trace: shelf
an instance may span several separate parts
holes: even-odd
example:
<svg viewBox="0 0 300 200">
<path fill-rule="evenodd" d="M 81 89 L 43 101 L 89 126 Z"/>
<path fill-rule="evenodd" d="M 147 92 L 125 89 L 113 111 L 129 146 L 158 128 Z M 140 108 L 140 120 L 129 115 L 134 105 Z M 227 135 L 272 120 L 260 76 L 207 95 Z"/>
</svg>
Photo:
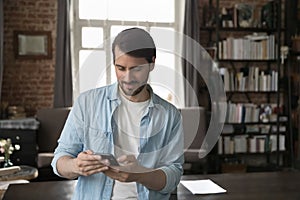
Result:
<svg viewBox="0 0 300 200">
<path fill-rule="evenodd" d="M 283 92 L 281 91 L 226 91 L 226 93 L 243 94 L 248 93 L 252 94 L 250 93 L 261 94 L 277 94 L 277 92 Z"/>
<path fill-rule="evenodd" d="M 227 123 L 227 122 L 224 124 L 228 125 L 239 126 L 254 125 L 275 125 L 278 123 L 276 122 L 249 122 L 233 123 Z M 287 121 L 280 121 L 279 119 L 279 123 L 287 123 Z"/>
<path fill-rule="evenodd" d="M 232 32 L 269 32 L 267 33 L 273 32 L 277 32 L 277 29 L 275 28 L 264 28 L 250 27 L 246 28 L 238 27 L 221 27 L 220 26 L 219 31 Z M 200 31 L 215 31 L 216 29 L 216 27 L 200 27 Z M 285 28 L 281 28 L 280 31 L 285 31 Z"/>
<path fill-rule="evenodd" d="M 277 123 L 277 121 L 272 121 L 266 122 L 258 121 L 256 122 L 237 122 L 235 123 L 225 122 L 225 125 L 239 126 L 243 127 L 247 125 L 276 125 Z M 279 119 L 278 122 L 281 123 L 287 123 L 288 121 L 288 117 L 285 115 L 279 115 Z"/>
<path fill-rule="evenodd" d="M 237 131 L 233 132 L 235 133 L 221 133 L 222 137 L 227 137 L 242 136 L 242 135 L 247 136 L 258 136 L 262 135 L 260 136 L 276 135 L 278 134 L 285 135 L 285 132 L 282 132 L 282 131 L 278 133 L 268 133 L 252 132 L 245 132 L 241 131 L 240 133 Z"/>
<path fill-rule="evenodd" d="M 293 56 L 300 56 L 300 52 L 298 51 L 290 50 L 290 55 Z"/>
<path fill-rule="evenodd" d="M 246 63 L 251 62 L 274 62 L 274 63 L 278 61 L 275 59 L 264 59 L 260 60 L 256 59 L 220 59 L 217 61 L 222 62 L 246 62 L 244 63 L 248 62 Z"/>
<path fill-rule="evenodd" d="M 260 155 L 264 156 L 267 155 L 276 155 L 278 153 L 283 154 L 287 152 L 285 151 L 279 151 L 275 152 L 277 151 L 269 152 L 269 151 L 267 152 L 255 152 L 251 153 L 253 152 L 236 153 L 236 152 L 232 154 L 219 154 L 219 156 L 227 157 L 242 156 Z"/>
<path fill-rule="evenodd" d="M 260 171 L 268 172 L 266 171 L 272 172 L 276 171 L 281 170 L 281 167 L 277 165 L 273 164 L 269 164 L 267 165 L 258 166 L 252 165 L 247 165 L 247 172 L 262 172 Z"/>
</svg>

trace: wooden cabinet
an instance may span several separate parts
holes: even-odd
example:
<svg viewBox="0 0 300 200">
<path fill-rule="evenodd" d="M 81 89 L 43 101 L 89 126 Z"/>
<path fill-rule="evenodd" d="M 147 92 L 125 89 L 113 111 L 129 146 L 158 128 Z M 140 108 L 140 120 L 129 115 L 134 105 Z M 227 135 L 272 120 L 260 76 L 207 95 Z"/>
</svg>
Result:
<svg viewBox="0 0 300 200">
<path fill-rule="evenodd" d="M 11 160 L 14 165 L 25 165 L 36 166 L 37 164 L 37 130 L 23 129 L 0 129 L 0 138 L 4 138 L 5 139 L 10 138 L 12 142 L 13 145 L 20 145 L 20 150 L 15 150 L 11 156 Z"/>
</svg>

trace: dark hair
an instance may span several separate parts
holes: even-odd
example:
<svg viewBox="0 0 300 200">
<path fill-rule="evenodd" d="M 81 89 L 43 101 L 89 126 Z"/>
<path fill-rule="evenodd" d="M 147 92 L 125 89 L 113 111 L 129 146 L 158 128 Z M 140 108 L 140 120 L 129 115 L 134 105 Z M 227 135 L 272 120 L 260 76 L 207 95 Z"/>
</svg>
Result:
<svg viewBox="0 0 300 200">
<path fill-rule="evenodd" d="M 153 56 L 156 57 L 156 47 L 152 37 L 151 36 L 148 32 L 142 29 L 138 28 L 132 28 L 124 30 L 117 35 L 112 45 L 113 61 L 115 64 L 115 48 L 117 47 L 124 53 L 134 57 L 140 58 L 144 58 L 149 62 L 147 63 L 152 63 L 152 60 Z"/>
</svg>

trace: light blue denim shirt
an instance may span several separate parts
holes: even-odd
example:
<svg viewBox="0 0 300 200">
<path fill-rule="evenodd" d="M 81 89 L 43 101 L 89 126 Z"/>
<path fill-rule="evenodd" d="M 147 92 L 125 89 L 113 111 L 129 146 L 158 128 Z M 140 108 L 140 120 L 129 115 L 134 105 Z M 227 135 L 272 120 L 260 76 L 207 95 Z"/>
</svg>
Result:
<svg viewBox="0 0 300 200">
<path fill-rule="evenodd" d="M 180 112 L 172 105 L 153 93 L 151 87 L 148 86 L 151 96 L 150 103 L 141 120 L 140 125 L 140 143 L 138 159 L 139 163 L 145 167 L 150 168 L 160 169 L 165 172 L 167 179 L 165 187 L 160 191 L 150 190 L 137 182 L 138 200 L 168 200 L 171 192 L 175 189 L 179 182 L 183 172 L 182 165 L 184 161 L 183 154 L 183 139 L 182 118 Z M 57 160 L 61 157 L 66 155 L 75 157 L 81 152 L 89 149 L 101 153 L 114 153 L 114 137 L 117 133 L 118 129 L 114 120 L 114 112 L 121 103 L 118 92 L 118 83 L 115 84 L 91 90 L 81 94 L 75 103 L 69 115 L 64 128 L 58 142 L 58 146 L 55 151 L 55 155 L 52 164 L 54 172 L 59 175 L 56 168 Z M 110 200 L 113 188 L 114 180 L 101 173 L 88 176 L 79 176 L 73 198 L 75 200 Z"/>
</svg>

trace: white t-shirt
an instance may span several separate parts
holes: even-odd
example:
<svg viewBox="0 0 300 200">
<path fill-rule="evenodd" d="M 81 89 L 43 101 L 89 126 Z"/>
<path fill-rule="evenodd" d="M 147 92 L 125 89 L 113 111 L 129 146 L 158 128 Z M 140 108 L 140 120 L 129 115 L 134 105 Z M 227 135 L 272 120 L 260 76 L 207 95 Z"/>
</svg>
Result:
<svg viewBox="0 0 300 200">
<path fill-rule="evenodd" d="M 122 155 L 135 155 L 136 158 L 139 152 L 138 150 L 140 142 L 140 125 L 141 119 L 146 109 L 149 104 L 150 100 L 142 102 L 134 102 L 130 101 L 123 96 L 122 92 L 118 91 L 121 97 L 121 105 L 117 109 L 115 115 L 116 119 L 115 120 L 118 127 L 118 134 L 115 138 L 115 145 L 114 149 L 116 158 Z M 135 182 L 128 183 L 118 182 L 120 181 L 115 181 L 111 200 L 137 199 L 137 190 Z"/>
</svg>

